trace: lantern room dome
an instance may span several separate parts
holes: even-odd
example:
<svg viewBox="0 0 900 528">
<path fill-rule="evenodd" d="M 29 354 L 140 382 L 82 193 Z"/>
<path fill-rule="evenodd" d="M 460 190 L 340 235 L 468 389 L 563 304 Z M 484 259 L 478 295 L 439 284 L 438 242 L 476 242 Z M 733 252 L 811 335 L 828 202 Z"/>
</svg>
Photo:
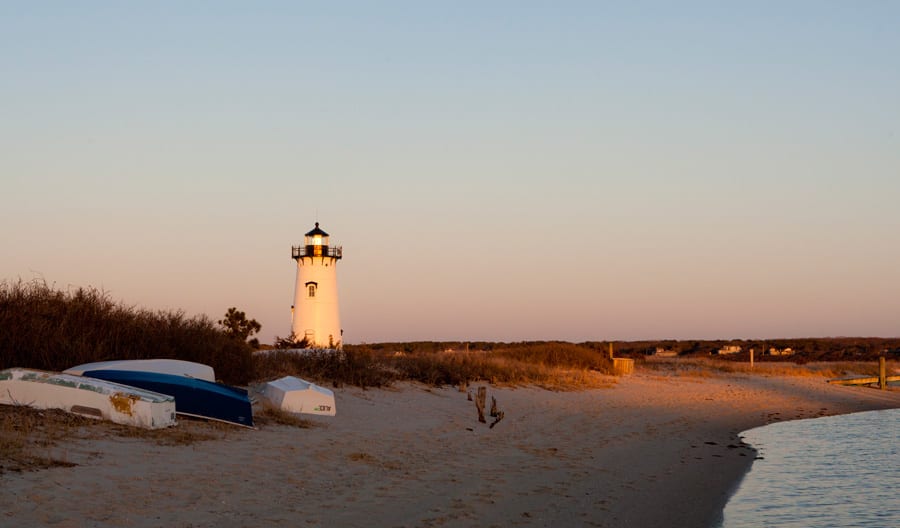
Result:
<svg viewBox="0 0 900 528">
<path fill-rule="evenodd" d="M 326 232 L 319 227 L 319 223 L 317 221 L 314 229 L 306 233 L 305 236 L 310 237 L 317 236 L 326 237 L 330 236 Z"/>
</svg>

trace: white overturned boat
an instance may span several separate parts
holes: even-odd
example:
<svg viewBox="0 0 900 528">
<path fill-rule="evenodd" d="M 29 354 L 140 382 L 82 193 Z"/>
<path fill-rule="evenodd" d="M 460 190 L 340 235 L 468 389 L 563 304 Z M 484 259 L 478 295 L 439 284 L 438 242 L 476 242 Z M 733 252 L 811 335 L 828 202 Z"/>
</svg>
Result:
<svg viewBox="0 0 900 528">
<path fill-rule="evenodd" d="M 59 409 L 75 414 L 112 421 L 116 423 L 154 429 L 176 425 L 176 410 L 174 397 L 120 384 L 74 375 L 19 368 L 0 370 L 0 403 L 10 405 L 21 405 L 39 409 Z"/>
<path fill-rule="evenodd" d="M 265 384 L 262 391 L 263 397 L 276 407 L 287 412 L 331 416 L 335 416 L 336 412 L 334 395 L 332 391 L 296 377 L 288 376 Z"/>
<path fill-rule="evenodd" d="M 86 372 L 101 370 L 134 371 L 173 375 L 215 382 L 214 368 L 204 364 L 181 360 L 171 359 L 141 359 L 139 360 L 118 360 L 89 363 L 72 367 L 63 372 L 69 374 L 82 375 Z"/>
</svg>

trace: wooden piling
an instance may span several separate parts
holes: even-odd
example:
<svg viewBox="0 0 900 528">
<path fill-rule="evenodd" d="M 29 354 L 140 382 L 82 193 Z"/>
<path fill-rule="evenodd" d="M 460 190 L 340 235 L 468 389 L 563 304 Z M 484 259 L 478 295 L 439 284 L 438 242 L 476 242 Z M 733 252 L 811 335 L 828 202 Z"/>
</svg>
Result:
<svg viewBox="0 0 900 528">
<path fill-rule="evenodd" d="M 750 366 L 751 370 L 753 369 L 754 365 L 754 350 L 752 347 L 750 350 Z"/>
<path fill-rule="evenodd" d="M 486 423 L 486 419 L 484 413 L 485 409 L 486 395 L 486 387 L 482 386 L 477 388 L 476 401 L 476 406 L 478 413 L 478 419 L 480 423 Z"/>
<path fill-rule="evenodd" d="M 886 365 L 886 359 L 884 355 L 879 358 L 879 388 L 882 390 L 886 390 L 887 386 Z"/>
</svg>

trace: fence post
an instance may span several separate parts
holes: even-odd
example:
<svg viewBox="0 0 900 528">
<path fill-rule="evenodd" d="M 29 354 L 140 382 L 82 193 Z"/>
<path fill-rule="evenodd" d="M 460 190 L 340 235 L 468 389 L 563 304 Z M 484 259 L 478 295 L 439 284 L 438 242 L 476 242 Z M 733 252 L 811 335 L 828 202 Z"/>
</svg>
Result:
<svg viewBox="0 0 900 528">
<path fill-rule="evenodd" d="M 884 355 L 879 358 L 879 388 L 882 390 L 886 390 L 887 386 L 886 381 L 886 359 Z"/>
</svg>

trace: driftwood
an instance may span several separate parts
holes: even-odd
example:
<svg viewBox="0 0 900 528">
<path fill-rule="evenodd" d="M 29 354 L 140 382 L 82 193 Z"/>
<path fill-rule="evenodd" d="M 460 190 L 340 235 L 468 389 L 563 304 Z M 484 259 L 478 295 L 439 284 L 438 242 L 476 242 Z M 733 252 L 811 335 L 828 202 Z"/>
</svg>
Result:
<svg viewBox="0 0 900 528">
<path fill-rule="evenodd" d="M 497 404 L 496 400 L 492 395 L 492 401 L 490 413 L 491 417 L 495 418 L 494 421 L 490 424 L 490 428 L 493 428 L 497 423 L 503 419 L 505 413 L 503 411 L 499 410 Z"/>
<path fill-rule="evenodd" d="M 477 393 L 475 402 L 478 413 L 478 420 L 482 423 L 487 423 L 484 415 L 486 395 L 486 387 L 482 386 L 477 388 Z"/>
<path fill-rule="evenodd" d="M 482 423 L 487 423 L 485 416 L 485 407 L 487 392 L 485 385 L 477 388 L 475 399 L 475 403 L 478 414 L 478 421 Z M 496 398 L 492 396 L 491 401 L 490 416 L 494 419 L 489 427 L 492 428 L 500 421 L 504 418 L 505 413 L 498 408 Z M 472 401 L 472 393 L 470 389 L 468 392 L 468 400 Z"/>
</svg>

